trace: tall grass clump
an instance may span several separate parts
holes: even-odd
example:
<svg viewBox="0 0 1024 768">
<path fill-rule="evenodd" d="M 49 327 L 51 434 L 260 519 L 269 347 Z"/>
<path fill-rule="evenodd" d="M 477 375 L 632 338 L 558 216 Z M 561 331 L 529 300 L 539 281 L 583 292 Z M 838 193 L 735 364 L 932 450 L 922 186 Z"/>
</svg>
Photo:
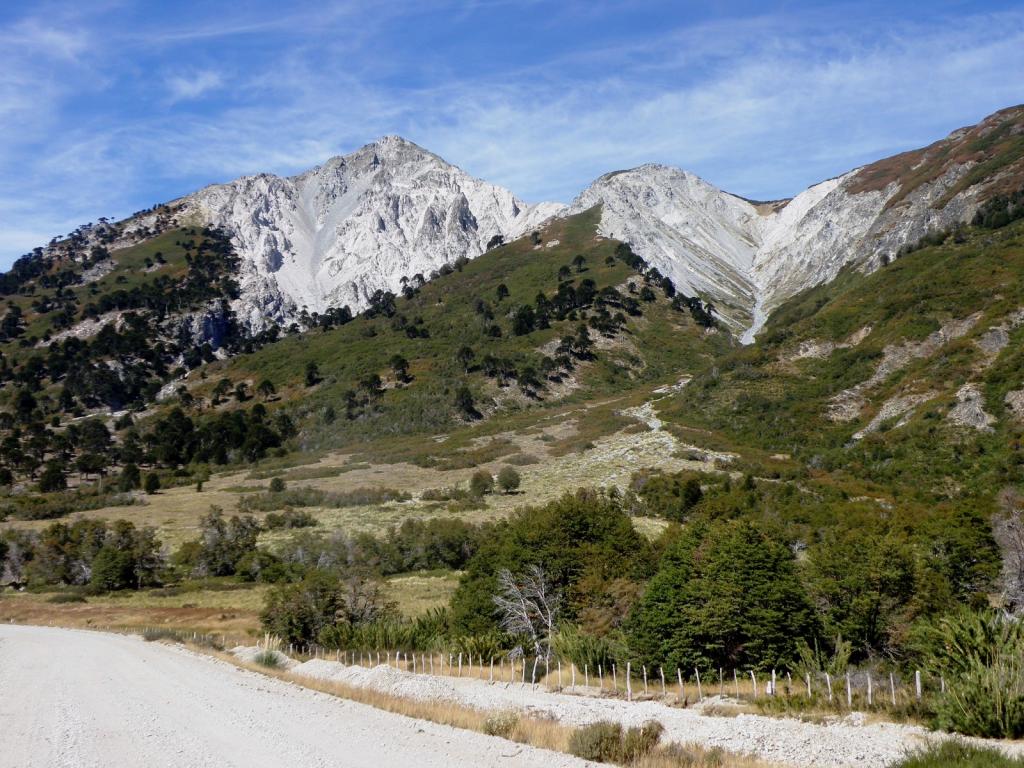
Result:
<svg viewBox="0 0 1024 768">
<path fill-rule="evenodd" d="M 964 609 L 957 613 L 942 617 L 923 626 L 919 631 L 917 642 L 924 652 L 925 664 L 933 674 L 944 676 L 947 691 L 933 700 L 935 726 L 939 728 L 974 736 L 994 738 L 1024 738 L 1024 627 L 1021 622 L 993 611 L 972 611 Z"/>
<path fill-rule="evenodd" d="M 951 765 L 960 768 L 1024 768 L 1024 761 L 1020 758 L 1011 758 L 995 749 L 969 745 L 958 741 L 946 741 L 939 744 L 934 744 L 913 753 L 897 763 L 891 768 L 946 768 Z"/>
<path fill-rule="evenodd" d="M 587 634 L 575 625 L 566 625 L 552 639 L 552 648 L 559 657 L 572 663 L 580 670 L 587 668 L 595 674 L 599 665 L 607 671 L 625 653 L 621 643 L 608 636 L 598 636 Z"/>
<path fill-rule="evenodd" d="M 253 662 L 260 666 L 270 669 L 279 669 L 283 666 L 280 653 L 273 650 L 262 650 L 253 657 Z"/>
</svg>

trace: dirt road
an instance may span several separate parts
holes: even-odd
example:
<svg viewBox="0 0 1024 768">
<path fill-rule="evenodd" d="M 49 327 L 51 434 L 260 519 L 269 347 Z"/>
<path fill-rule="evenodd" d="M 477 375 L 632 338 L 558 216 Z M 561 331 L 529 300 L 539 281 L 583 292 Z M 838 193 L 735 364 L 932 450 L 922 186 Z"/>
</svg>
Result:
<svg viewBox="0 0 1024 768">
<path fill-rule="evenodd" d="M 316 768 L 332 766 L 386 768 L 412 766 L 427 768 L 457 765 L 572 768 L 589 764 L 563 755 L 537 750 L 500 739 L 399 716 L 240 670 L 228 664 L 160 644 L 146 643 L 139 638 L 76 630 L 0 625 L 0 768 L 144 766 L 280 768 Z"/>
</svg>

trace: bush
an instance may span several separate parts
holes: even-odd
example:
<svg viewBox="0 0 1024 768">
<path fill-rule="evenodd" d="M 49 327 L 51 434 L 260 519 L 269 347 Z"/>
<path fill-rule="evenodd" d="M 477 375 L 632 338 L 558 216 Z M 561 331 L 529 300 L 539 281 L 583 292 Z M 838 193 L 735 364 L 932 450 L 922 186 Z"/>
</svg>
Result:
<svg viewBox="0 0 1024 768">
<path fill-rule="evenodd" d="M 158 492 L 161 486 L 160 480 L 158 475 L 154 473 L 151 473 L 146 476 L 144 487 L 146 494 L 152 495 Z"/>
<path fill-rule="evenodd" d="M 306 511 L 287 508 L 282 513 L 276 513 L 272 512 L 267 514 L 264 520 L 264 527 L 269 530 L 282 529 L 293 529 L 309 527 L 314 527 L 318 524 L 316 518 L 310 513 Z"/>
<path fill-rule="evenodd" d="M 280 477 L 275 477 L 271 479 L 269 486 L 269 491 L 273 493 L 280 493 L 285 491 L 286 485 L 284 479 Z"/>
<path fill-rule="evenodd" d="M 624 731 L 622 724 L 602 721 L 577 729 L 570 735 L 569 750 L 573 755 L 590 761 L 627 764 L 638 761 L 648 754 L 657 746 L 664 729 L 660 723 L 651 721 L 639 727 L 633 727 Z"/>
<path fill-rule="evenodd" d="M 472 494 L 479 497 L 491 493 L 494 487 L 494 478 L 488 471 L 480 470 L 474 473 L 470 481 L 470 489 Z"/>
<path fill-rule="evenodd" d="M 658 721 L 650 721 L 639 727 L 631 727 L 623 734 L 622 747 L 620 759 L 624 762 L 631 763 L 639 760 L 648 754 L 657 746 L 664 729 Z"/>
<path fill-rule="evenodd" d="M 483 732 L 488 735 L 495 736 L 507 739 L 511 737 L 519 723 L 519 714 L 514 711 L 495 713 L 487 717 L 483 726 Z"/>
<path fill-rule="evenodd" d="M 87 601 L 86 597 L 78 593 L 59 593 L 49 598 L 47 602 L 54 604 L 86 603 Z"/>
<path fill-rule="evenodd" d="M 961 768 L 1024 768 L 1024 760 L 1007 756 L 995 749 L 973 746 L 957 741 L 945 741 L 939 744 L 931 745 L 910 755 L 892 766 L 892 768 L 947 768 L 947 766 L 957 766 Z"/>
<path fill-rule="evenodd" d="M 623 736 L 622 727 L 619 723 L 601 721 L 576 729 L 570 736 L 568 748 L 570 753 L 583 759 L 598 762 L 617 762 L 621 754 Z"/>
</svg>

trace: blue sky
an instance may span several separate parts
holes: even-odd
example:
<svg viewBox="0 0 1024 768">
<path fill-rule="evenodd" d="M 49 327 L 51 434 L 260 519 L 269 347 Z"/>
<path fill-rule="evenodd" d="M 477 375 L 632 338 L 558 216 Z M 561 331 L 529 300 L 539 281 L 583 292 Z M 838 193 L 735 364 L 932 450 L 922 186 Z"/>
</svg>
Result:
<svg viewBox="0 0 1024 768">
<path fill-rule="evenodd" d="M 608 171 L 656 161 L 685 167 L 723 188 L 754 199 L 781 198 L 866 161 L 928 143 L 1001 107 L 1024 102 L 1024 9 L 1019 2 L 756 3 L 752 2 L 513 2 L 295 1 L 182 0 L 158 3 L 99 0 L 12 2 L 0 5 L 0 270 L 37 244 L 101 216 L 120 217 L 211 183 L 254 172 L 293 173 L 390 133 L 398 133 L 530 201 L 569 200 L 593 178 Z"/>
</svg>

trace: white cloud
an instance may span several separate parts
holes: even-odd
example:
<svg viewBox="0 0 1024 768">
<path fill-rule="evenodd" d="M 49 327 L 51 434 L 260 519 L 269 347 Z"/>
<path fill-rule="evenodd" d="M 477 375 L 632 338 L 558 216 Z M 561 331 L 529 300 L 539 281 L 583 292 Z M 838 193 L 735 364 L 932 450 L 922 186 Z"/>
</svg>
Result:
<svg viewBox="0 0 1024 768">
<path fill-rule="evenodd" d="M 171 102 L 196 99 L 222 87 L 225 81 L 219 72 L 212 70 L 202 70 L 189 75 L 179 74 L 171 75 L 166 78 L 166 84 Z"/>
<path fill-rule="evenodd" d="M 666 31 L 662 38 L 538 57 L 534 63 L 492 75 L 458 72 L 407 85 L 401 67 L 430 72 L 411 50 L 400 63 L 374 45 L 380 19 L 367 20 L 352 36 L 327 30 L 310 44 L 272 49 L 257 66 L 224 68 L 212 57 L 191 70 L 158 74 L 155 101 L 107 118 L 101 113 L 86 122 L 59 122 L 61 100 L 72 87 L 96 89 L 92 48 L 69 43 L 57 58 L 75 73 L 88 66 L 84 80 L 58 81 L 38 62 L 0 52 L 0 199 L 18 199 L 17 209 L 0 204 L 0 232 L 64 232 L 69 222 L 127 213 L 208 183 L 258 171 L 295 172 L 388 133 L 400 133 L 482 177 L 507 186 L 526 199 L 569 199 L 600 173 L 653 161 L 681 165 L 738 194 L 759 198 L 783 196 L 869 160 L 940 138 L 945 132 L 1024 99 L 1018 72 L 1024 71 L 1024 12 L 897 25 L 859 23 L 847 35 L 836 32 L 828 19 L 765 17 Z M 0 266 L 23 248 L 0 234 Z M 148 81 L 139 74 L 141 99 L 148 93 Z M 174 47 L 172 41 L 135 43 Z M 225 22 L 226 30 L 248 29 Z M 174 34 L 191 40 L 188 29 Z"/>
</svg>

